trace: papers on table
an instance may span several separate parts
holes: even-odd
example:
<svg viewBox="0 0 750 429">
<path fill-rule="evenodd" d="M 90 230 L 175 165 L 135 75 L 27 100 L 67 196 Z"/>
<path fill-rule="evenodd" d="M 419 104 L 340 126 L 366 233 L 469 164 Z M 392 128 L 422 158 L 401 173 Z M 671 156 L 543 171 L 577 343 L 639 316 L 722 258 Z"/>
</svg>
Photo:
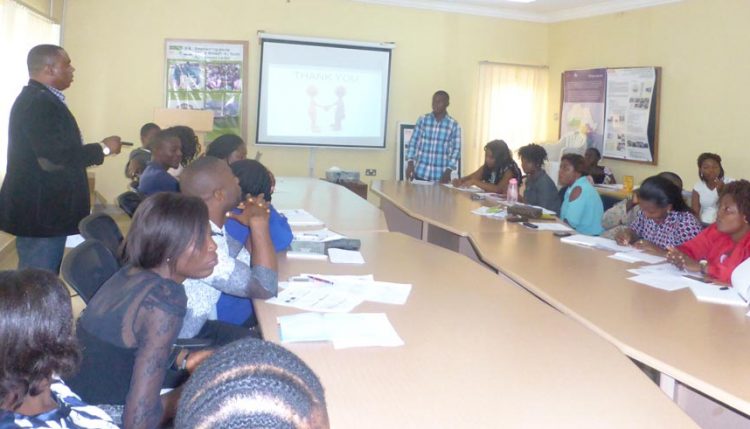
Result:
<svg viewBox="0 0 750 429">
<path fill-rule="evenodd" d="M 265 301 L 272 304 L 297 308 L 310 311 L 331 312 L 349 312 L 362 302 L 366 301 L 397 305 L 405 305 L 413 285 L 378 281 L 375 281 L 372 275 L 360 276 L 342 276 L 315 274 L 304 274 L 287 282 L 279 282 L 281 290 L 277 297 Z"/>
<path fill-rule="evenodd" d="M 573 231 L 573 229 L 566 225 L 561 223 L 547 222 L 529 222 L 536 226 L 536 230 L 541 231 Z"/>
<path fill-rule="evenodd" d="M 613 254 L 609 256 L 610 258 L 617 259 L 622 261 L 631 263 L 642 262 L 653 264 L 660 263 L 666 261 L 666 258 L 656 255 L 654 255 L 637 250 L 626 252 L 618 252 Z"/>
<path fill-rule="evenodd" d="M 434 182 L 430 181 L 414 179 L 415 180 L 411 180 L 409 183 L 416 185 L 434 185 Z"/>
<path fill-rule="evenodd" d="M 331 263 L 344 264 L 364 264 L 365 261 L 362 255 L 359 251 L 348 250 L 333 248 L 328 248 L 328 255 Z"/>
<path fill-rule="evenodd" d="M 331 241 L 338 239 L 345 238 L 345 236 L 341 235 L 326 228 L 312 231 L 302 231 L 293 233 L 293 240 L 298 241 L 326 242 Z"/>
<path fill-rule="evenodd" d="M 719 304 L 739 306 L 747 306 L 747 301 L 742 297 L 734 287 L 721 286 L 716 284 L 704 283 L 698 281 L 694 281 L 694 284 L 689 287 L 697 299 L 701 301 Z"/>
<path fill-rule="evenodd" d="M 494 218 L 499 219 L 503 219 L 507 216 L 507 212 L 504 207 L 492 207 L 482 206 L 478 208 L 473 210 L 472 209 L 472 213 L 482 216 Z"/>
<path fill-rule="evenodd" d="M 600 237 L 577 234 L 567 237 L 561 238 L 561 242 L 582 246 L 617 252 L 631 252 L 638 250 L 632 247 L 619 245 L 613 240 Z"/>
<path fill-rule="evenodd" d="M 682 271 L 668 264 L 661 264 L 627 271 L 638 275 L 628 279 L 633 281 L 659 289 L 667 291 L 671 291 L 688 288 L 699 301 L 728 305 L 746 306 L 747 302 L 740 294 L 738 289 L 713 283 L 708 283 L 696 278 L 690 278 L 688 273 Z"/>
<path fill-rule="evenodd" d="M 310 311 L 327 312 L 349 312 L 361 303 L 363 299 L 346 291 L 331 287 L 323 286 L 319 286 L 310 282 L 294 282 L 286 284 L 284 289 L 280 290 L 277 296 L 269 299 L 266 302 L 273 304 L 297 308 Z"/>
<path fill-rule="evenodd" d="M 295 259 L 310 260 L 327 261 L 329 257 L 325 254 L 309 252 L 286 251 L 286 257 L 288 258 Z"/>
<path fill-rule="evenodd" d="M 449 183 L 444 183 L 443 186 L 460 191 L 464 192 L 475 193 L 480 193 L 484 190 L 474 185 L 473 185 L 469 187 L 457 187 Z"/>
<path fill-rule="evenodd" d="M 634 277 L 630 277 L 629 280 L 655 288 L 667 291 L 672 291 L 682 289 L 690 286 L 694 281 L 677 274 L 663 273 L 651 273 L 649 274 L 641 274 Z"/>
<path fill-rule="evenodd" d="M 398 335 L 385 314 L 381 313 L 335 314 L 304 313 L 295 315 L 278 317 L 280 336 L 282 343 L 314 341 L 331 341 L 335 349 L 341 349 L 355 347 L 370 347 L 374 346 L 389 347 L 401 346 L 405 343 Z"/>
<path fill-rule="evenodd" d="M 287 219 L 290 226 L 313 226 L 324 225 L 324 223 L 305 210 L 303 209 L 284 209 L 279 211 L 279 213 L 283 214 Z"/>
</svg>

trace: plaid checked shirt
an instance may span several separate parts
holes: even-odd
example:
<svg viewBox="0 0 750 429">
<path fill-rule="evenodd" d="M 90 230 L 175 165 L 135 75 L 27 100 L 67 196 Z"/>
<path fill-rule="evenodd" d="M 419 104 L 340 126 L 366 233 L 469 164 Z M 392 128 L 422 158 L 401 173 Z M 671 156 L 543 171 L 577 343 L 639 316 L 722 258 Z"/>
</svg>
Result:
<svg viewBox="0 0 750 429">
<path fill-rule="evenodd" d="M 461 152 L 461 128 L 457 121 L 447 114 L 441 121 L 437 121 L 433 113 L 429 113 L 420 117 L 417 122 L 414 132 L 408 144 L 406 155 L 407 162 L 413 160 L 415 164 L 415 176 L 419 179 L 434 181 L 438 181 L 446 169 L 457 170 Z"/>
</svg>

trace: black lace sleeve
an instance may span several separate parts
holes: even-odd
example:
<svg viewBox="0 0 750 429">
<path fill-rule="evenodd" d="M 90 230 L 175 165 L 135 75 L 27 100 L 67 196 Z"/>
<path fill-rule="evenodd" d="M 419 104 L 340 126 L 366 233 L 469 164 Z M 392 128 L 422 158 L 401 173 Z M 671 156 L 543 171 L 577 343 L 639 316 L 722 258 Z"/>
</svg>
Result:
<svg viewBox="0 0 750 429">
<path fill-rule="evenodd" d="M 142 301 L 133 321 L 133 327 L 137 348 L 134 366 L 123 418 L 124 427 L 128 429 L 149 429 L 157 427 L 162 419 L 163 411 L 159 393 L 163 383 L 168 364 L 168 359 L 174 342 L 181 328 L 186 306 L 186 297 L 182 287 L 173 283 L 159 282 L 147 294 Z"/>
</svg>

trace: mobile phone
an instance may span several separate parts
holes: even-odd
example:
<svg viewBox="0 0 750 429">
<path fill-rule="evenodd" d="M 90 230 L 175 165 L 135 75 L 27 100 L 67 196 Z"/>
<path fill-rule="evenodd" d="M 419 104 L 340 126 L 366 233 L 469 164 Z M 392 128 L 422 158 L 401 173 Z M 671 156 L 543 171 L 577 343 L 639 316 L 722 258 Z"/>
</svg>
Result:
<svg viewBox="0 0 750 429">
<path fill-rule="evenodd" d="M 539 228 L 538 226 L 528 222 L 523 222 L 522 225 L 528 228 L 534 229 L 538 229 Z"/>
<path fill-rule="evenodd" d="M 571 236 L 572 234 L 572 233 L 564 231 L 556 231 L 552 234 L 556 237 L 561 237 L 559 238 Z"/>
</svg>

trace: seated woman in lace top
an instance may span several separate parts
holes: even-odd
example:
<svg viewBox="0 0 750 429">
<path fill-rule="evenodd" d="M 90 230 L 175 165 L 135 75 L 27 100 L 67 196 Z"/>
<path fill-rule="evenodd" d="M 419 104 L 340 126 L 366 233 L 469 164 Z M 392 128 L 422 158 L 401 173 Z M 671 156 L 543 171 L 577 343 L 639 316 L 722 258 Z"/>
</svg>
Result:
<svg viewBox="0 0 750 429">
<path fill-rule="evenodd" d="M 32 269 L 0 272 L 0 428 L 65 428 L 78 429 L 91 428 L 116 429 L 109 416 L 100 409 L 82 402 L 58 377 L 75 371 L 79 357 L 79 350 L 73 334 L 71 301 L 68 291 L 59 279 L 48 271 Z"/>
<path fill-rule="evenodd" d="M 123 252 L 127 262 L 125 266 L 104 284 L 89 303 L 78 324 L 77 334 L 84 351 L 80 372 L 68 382 L 89 403 L 124 405 L 123 422 L 125 428 L 153 428 L 173 418 L 181 389 L 176 389 L 160 397 L 174 342 L 181 328 L 186 311 L 186 296 L 182 283 L 187 278 L 198 278 L 210 275 L 217 263 L 216 246 L 211 236 L 206 205 L 201 199 L 174 193 L 159 193 L 143 201 L 136 210 L 131 228 L 125 240 Z M 175 364 L 191 371 L 209 352 L 181 353 L 175 360 Z"/>
<path fill-rule="evenodd" d="M 681 188 L 668 179 L 660 176 L 653 176 L 645 180 L 636 192 L 641 210 L 635 220 L 626 228 L 620 231 L 616 236 L 618 243 L 623 245 L 632 244 L 640 249 L 657 251 L 672 247 L 676 247 L 693 238 L 701 232 L 702 228 L 701 224 L 683 198 Z"/>
</svg>

